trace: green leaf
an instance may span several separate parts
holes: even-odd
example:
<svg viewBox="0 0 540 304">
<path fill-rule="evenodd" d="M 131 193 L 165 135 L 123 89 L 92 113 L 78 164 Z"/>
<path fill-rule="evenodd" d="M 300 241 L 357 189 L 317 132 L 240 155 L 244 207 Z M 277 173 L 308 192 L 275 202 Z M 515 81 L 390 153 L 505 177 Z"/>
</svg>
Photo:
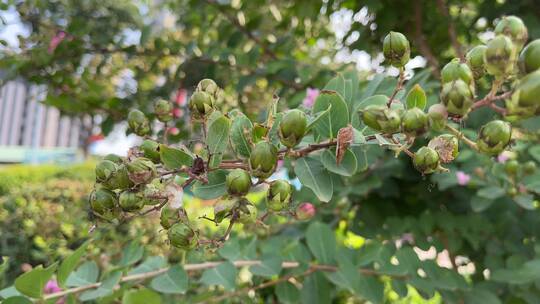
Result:
<svg viewBox="0 0 540 304">
<path fill-rule="evenodd" d="M 155 292 L 149 289 L 144 288 L 142 289 L 126 291 L 122 299 L 122 304 L 161 304 L 161 296 Z"/>
<path fill-rule="evenodd" d="M 122 271 L 115 271 L 110 274 L 104 279 L 99 287 L 95 289 L 86 291 L 79 296 L 80 301 L 87 301 L 99 298 L 105 297 L 112 294 L 115 286 L 119 283 L 122 276 Z"/>
<path fill-rule="evenodd" d="M 334 262 L 335 252 L 336 245 L 337 245 L 334 233 L 328 225 L 317 221 L 318 222 L 312 222 L 307 229 L 306 234 L 306 241 L 309 248 L 318 261 L 323 264 L 330 264 Z"/>
<path fill-rule="evenodd" d="M 128 275 L 132 275 L 137 274 L 149 272 L 157 270 L 166 266 L 167 264 L 166 260 L 161 256 L 152 256 L 148 258 L 142 263 L 130 271 L 129 270 Z"/>
<path fill-rule="evenodd" d="M 487 304 L 500 304 L 502 303 L 497 296 L 497 295 L 487 290 L 483 289 L 476 288 L 465 292 L 464 297 L 465 304 L 474 304 L 478 303 Z"/>
<path fill-rule="evenodd" d="M 204 184 L 199 181 L 195 182 L 192 187 L 193 194 L 198 198 L 207 200 L 217 198 L 223 195 L 227 192 L 226 185 L 225 181 L 227 173 L 225 170 L 216 170 L 208 173 L 208 183 Z"/>
<path fill-rule="evenodd" d="M 29 297 L 36 298 L 40 298 L 43 293 L 43 289 L 48 280 L 52 277 L 58 265 L 56 262 L 48 267 L 44 268 L 40 265 L 28 272 L 24 273 L 15 280 L 14 286 L 20 293 Z"/>
<path fill-rule="evenodd" d="M 16 286 L 11 286 L 0 290 L 0 298 L 4 298 L 5 299 L 11 297 L 17 296 L 21 296 L 21 293 L 14 287 Z"/>
<path fill-rule="evenodd" d="M 522 194 L 515 197 L 514 196 L 514 201 L 520 206 L 525 209 L 530 210 L 534 210 L 535 208 L 534 200 L 534 196 L 530 194 Z"/>
<path fill-rule="evenodd" d="M 327 273 L 327 277 L 336 285 L 357 295 L 373 303 L 382 303 L 384 296 L 384 285 L 379 281 L 373 277 L 369 277 L 362 274 L 352 265 L 345 265 L 340 265 L 337 272 L 331 273 Z"/>
<path fill-rule="evenodd" d="M 331 103 L 326 110 L 321 111 L 317 113 L 315 113 L 315 117 L 311 118 L 306 128 L 307 131 L 305 132 L 308 132 L 316 125 L 322 120 L 327 118 L 326 117 L 330 114 L 330 111 L 332 107 Z"/>
<path fill-rule="evenodd" d="M 313 108 L 313 112 L 316 113 L 326 110 L 331 104 L 330 114 L 321 119 L 313 126 L 319 138 L 336 138 L 338 131 L 342 128 L 347 126 L 349 122 L 349 113 L 347 105 L 341 96 L 336 91 L 322 91 L 315 101 Z"/>
<path fill-rule="evenodd" d="M 253 140 L 253 125 L 247 116 L 240 112 L 233 119 L 231 127 L 231 132 L 230 137 L 231 145 L 233 149 L 237 154 L 246 158 L 250 157 L 252 146 L 251 148 L 251 143 Z"/>
<path fill-rule="evenodd" d="M 91 241 L 90 239 L 84 243 L 69 256 L 62 262 L 58 270 L 57 276 L 57 280 L 60 287 L 65 287 L 65 284 L 69 275 L 76 267 L 80 259 L 85 252 L 87 248 Z"/>
<path fill-rule="evenodd" d="M 170 268 L 167 272 L 155 278 L 151 282 L 150 287 L 156 291 L 161 293 L 172 294 L 184 294 L 188 287 L 188 277 L 184 269 L 179 265 L 175 265 Z"/>
<path fill-rule="evenodd" d="M 168 147 L 167 145 L 161 144 L 159 147 L 160 158 L 162 163 L 163 163 L 164 167 L 170 170 L 178 169 L 184 166 L 191 167 L 193 163 L 193 157 L 186 152 L 180 149 Z"/>
<path fill-rule="evenodd" d="M 402 280 L 399 280 L 395 279 L 391 281 L 392 289 L 397 293 L 399 297 L 403 298 L 407 296 L 408 292 L 407 284 Z"/>
<path fill-rule="evenodd" d="M 540 279 L 540 259 L 535 259 L 527 262 L 518 268 L 512 269 L 497 269 L 492 272 L 491 277 L 493 281 L 506 283 L 513 284 L 527 284 Z"/>
<path fill-rule="evenodd" d="M 336 158 L 335 151 L 327 149 L 323 152 L 321 158 L 322 163 L 325 168 L 329 171 L 343 176 L 352 176 L 356 172 L 357 168 L 357 160 L 355 154 L 351 150 L 347 149 L 345 153 L 344 157 L 342 161 L 339 165 L 336 162 Z"/>
<path fill-rule="evenodd" d="M 414 108 L 415 107 L 424 110 L 427 102 L 427 99 L 425 91 L 421 88 L 419 84 L 416 84 L 408 93 L 406 99 L 406 104 L 408 109 Z"/>
<path fill-rule="evenodd" d="M 494 199 L 489 199 L 475 195 L 471 198 L 470 202 L 472 210 L 476 212 L 481 212 L 487 209 L 494 203 Z"/>
<path fill-rule="evenodd" d="M 298 303 L 298 302 L 300 298 L 300 293 L 298 289 L 298 288 L 291 283 L 287 282 L 283 282 L 276 285 L 276 287 L 275 292 L 278 298 L 280 304 L 281 303 Z"/>
<path fill-rule="evenodd" d="M 89 261 L 82 264 L 76 271 L 71 273 L 68 277 L 66 282 L 66 286 L 71 287 L 78 287 L 94 283 L 96 283 L 99 275 L 99 270 L 97 264 L 93 261 Z"/>
<path fill-rule="evenodd" d="M 386 106 L 386 105 L 388 101 L 388 97 L 384 95 L 373 95 L 375 96 L 370 96 L 362 100 L 358 103 L 355 106 L 353 110 L 353 114 L 351 118 L 352 125 L 355 127 L 359 127 L 364 124 L 360 124 L 360 119 L 359 110 L 361 110 L 371 105 L 381 105 Z"/>
<path fill-rule="evenodd" d="M 328 281 L 323 274 L 319 272 L 315 272 L 307 277 L 304 281 L 302 286 L 301 293 L 301 303 L 306 304 L 326 304 L 331 303 L 330 293 L 331 293 L 330 287 Z"/>
<path fill-rule="evenodd" d="M 370 80 L 368 85 L 363 92 L 360 98 L 360 102 L 361 101 L 375 94 L 385 78 L 385 74 L 377 74 L 372 78 L 374 79 Z"/>
<path fill-rule="evenodd" d="M 218 285 L 222 286 L 228 291 L 234 290 L 236 283 L 236 279 L 237 271 L 234 265 L 230 262 L 223 262 L 216 267 L 209 269 L 205 270 L 203 273 L 200 281 L 206 285 Z"/>
<path fill-rule="evenodd" d="M 480 197 L 493 200 L 503 196 L 505 194 L 505 190 L 501 187 L 495 186 L 490 186 L 479 189 L 476 194 Z"/>
<path fill-rule="evenodd" d="M 540 145 L 533 145 L 529 150 L 529 154 L 538 162 L 540 162 Z"/>
<path fill-rule="evenodd" d="M 379 303 L 383 303 L 384 295 L 384 287 L 383 283 L 376 278 L 371 276 L 366 276 L 361 274 L 358 278 L 357 294 L 363 298 L 375 304 Z"/>
<path fill-rule="evenodd" d="M 330 80 L 325 86 L 323 90 L 330 91 L 334 91 L 338 93 L 343 99 L 347 105 L 348 109 L 351 109 L 352 101 L 351 95 L 352 93 L 352 84 L 350 80 L 347 82 L 344 77 L 340 74 Z"/>
<path fill-rule="evenodd" d="M 27 298 L 22 296 L 15 296 L 6 299 L 2 301 L 2 304 L 33 304 L 33 302 Z"/>
<path fill-rule="evenodd" d="M 229 138 L 229 134 L 231 125 L 231 121 L 225 115 L 217 111 L 212 113 L 208 121 L 207 139 L 207 143 L 209 151 L 211 158 L 209 166 L 211 168 L 216 168 L 221 163 L 222 155 L 227 146 Z"/>
<path fill-rule="evenodd" d="M 267 277 L 271 277 L 274 276 L 279 275 L 282 269 L 282 259 L 278 256 L 274 256 L 267 259 L 262 260 L 260 265 L 254 265 L 250 267 L 250 272 L 255 275 Z"/>
<path fill-rule="evenodd" d="M 331 200 L 333 193 L 333 182 L 331 176 L 321 163 L 320 161 L 307 157 L 303 157 L 296 161 L 294 169 L 295 173 L 303 186 L 310 188 L 313 191 L 320 201 L 327 202 Z"/>
<path fill-rule="evenodd" d="M 123 267 L 129 266 L 134 264 L 138 262 L 138 261 L 142 259 L 144 252 L 144 247 L 142 246 L 138 243 L 134 241 L 131 241 L 123 250 L 122 258 L 120 262 L 120 266 Z"/>
</svg>

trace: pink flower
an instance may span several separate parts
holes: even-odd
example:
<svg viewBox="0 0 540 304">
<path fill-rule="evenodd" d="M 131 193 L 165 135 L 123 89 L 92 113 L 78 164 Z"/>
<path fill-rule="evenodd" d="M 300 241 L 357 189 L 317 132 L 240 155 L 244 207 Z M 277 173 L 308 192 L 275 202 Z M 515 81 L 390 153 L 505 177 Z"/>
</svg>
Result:
<svg viewBox="0 0 540 304">
<path fill-rule="evenodd" d="M 175 99 L 175 103 L 180 106 L 184 106 L 186 102 L 187 98 L 187 91 L 184 89 L 178 89 Z"/>
<path fill-rule="evenodd" d="M 50 294 L 62 291 L 62 290 L 55 279 L 50 279 L 46 284 L 44 288 L 44 293 L 46 294 Z M 56 301 L 56 304 L 63 304 L 65 303 L 65 299 L 63 298 L 61 298 Z"/>
<path fill-rule="evenodd" d="M 308 202 L 304 202 L 297 207 L 296 214 L 297 219 L 302 220 L 307 220 L 315 216 L 316 212 L 316 209 L 313 204 L 312 204 Z"/>
<path fill-rule="evenodd" d="M 277 166 L 276 171 L 277 171 L 283 167 L 284 163 L 284 161 L 280 159 L 280 160 L 277 161 Z"/>
<path fill-rule="evenodd" d="M 303 101 L 303 105 L 308 108 L 311 108 L 313 105 L 320 92 L 318 89 L 308 88 L 307 87 L 306 95 L 305 99 Z"/>
<path fill-rule="evenodd" d="M 173 110 L 172 108 L 172 113 L 175 118 L 179 118 L 179 117 L 183 116 L 183 110 L 179 108 L 174 108 Z"/>
<path fill-rule="evenodd" d="M 174 136 L 174 135 L 178 135 L 180 131 L 179 130 L 179 129 L 175 127 L 171 127 L 167 129 L 167 133 Z"/>
<path fill-rule="evenodd" d="M 62 31 L 58 31 L 54 37 L 52 38 L 51 38 L 48 49 L 48 53 L 51 54 L 54 52 L 54 51 L 58 46 L 66 37 L 66 32 Z"/>
<path fill-rule="evenodd" d="M 470 175 L 469 175 L 462 171 L 457 171 L 456 174 L 457 181 L 459 185 L 463 186 L 468 184 L 471 178 Z"/>
<path fill-rule="evenodd" d="M 497 157 L 497 161 L 500 163 L 504 163 L 509 159 L 509 155 L 506 153 L 504 152 L 500 154 Z"/>
</svg>

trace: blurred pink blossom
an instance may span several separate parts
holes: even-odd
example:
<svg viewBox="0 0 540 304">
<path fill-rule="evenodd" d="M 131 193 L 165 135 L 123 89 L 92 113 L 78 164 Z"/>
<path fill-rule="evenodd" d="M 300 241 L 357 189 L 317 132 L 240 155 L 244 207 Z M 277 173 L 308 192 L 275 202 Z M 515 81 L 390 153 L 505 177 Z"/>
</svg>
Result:
<svg viewBox="0 0 540 304">
<path fill-rule="evenodd" d="M 175 127 L 171 127 L 167 129 L 167 133 L 174 136 L 174 135 L 178 135 L 180 131 L 179 130 L 179 129 Z"/>
<path fill-rule="evenodd" d="M 509 159 L 509 155 L 508 154 L 503 152 L 504 153 L 499 154 L 497 157 L 497 161 L 500 163 L 504 163 Z"/>
<path fill-rule="evenodd" d="M 277 161 L 277 166 L 276 171 L 282 168 L 284 164 L 284 161 L 280 159 L 280 160 Z"/>
<path fill-rule="evenodd" d="M 313 105 L 320 92 L 318 89 L 308 88 L 307 87 L 306 96 L 303 101 L 303 105 L 308 108 L 311 108 Z"/>
<path fill-rule="evenodd" d="M 175 118 L 179 118 L 179 117 L 183 116 L 183 110 L 179 108 L 174 108 L 173 110 L 172 108 L 172 113 Z"/>
<path fill-rule="evenodd" d="M 50 279 L 46 284 L 44 288 L 44 293 L 46 294 L 50 294 L 62 291 L 57 282 L 55 279 Z M 65 302 L 64 298 L 61 298 L 56 301 L 56 304 L 64 304 Z"/>
<path fill-rule="evenodd" d="M 468 184 L 471 178 L 470 175 L 469 175 L 462 171 L 457 171 L 456 174 L 456 176 L 458 184 L 463 186 Z"/>
<path fill-rule="evenodd" d="M 296 211 L 296 215 L 299 220 L 306 220 L 312 218 L 316 213 L 316 209 L 313 204 L 312 204 L 308 202 L 304 202 L 298 206 Z"/>
<path fill-rule="evenodd" d="M 62 31 L 58 31 L 55 36 L 51 38 L 48 49 L 48 53 L 51 54 L 52 54 L 61 42 L 65 39 L 67 35 L 66 32 Z"/>
<path fill-rule="evenodd" d="M 178 89 L 175 99 L 175 103 L 180 106 L 184 106 L 186 102 L 187 98 L 187 91 L 184 89 Z"/>
</svg>

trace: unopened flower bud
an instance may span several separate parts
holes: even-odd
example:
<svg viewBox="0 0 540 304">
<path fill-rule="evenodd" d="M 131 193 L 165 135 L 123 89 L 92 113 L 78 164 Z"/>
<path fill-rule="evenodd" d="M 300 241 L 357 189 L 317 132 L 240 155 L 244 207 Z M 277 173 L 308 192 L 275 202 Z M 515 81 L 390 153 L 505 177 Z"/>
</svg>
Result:
<svg viewBox="0 0 540 304">
<path fill-rule="evenodd" d="M 433 149 L 425 146 L 421 148 L 414 154 L 413 161 L 415 168 L 423 174 L 429 174 L 435 172 L 440 165 L 440 159 L 438 153 Z"/>
<path fill-rule="evenodd" d="M 401 119 L 399 114 L 396 110 L 388 109 L 388 107 L 380 105 L 369 105 L 364 110 L 360 111 L 362 120 L 364 124 L 377 131 L 380 131 L 384 133 L 389 134 L 395 133 L 400 131 L 401 123 Z"/>
<path fill-rule="evenodd" d="M 533 161 L 527 161 L 523 166 L 523 170 L 525 174 L 529 175 L 534 173 L 535 172 L 537 167 L 535 162 Z"/>
<path fill-rule="evenodd" d="M 196 91 L 197 90 L 198 91 L 207 93 L 215 98 L 219 97 L 218 96 L 219 88 L 217 84 L 211 79 L 203 79 L 198 83 Z"/>
<path fill-rule="evenodd" d="M 202 118 L 206 116 L 213 111 L 214 107 L 214 97 L 211 95 L 203 91 L 197 91 L 192 94 L 189 103 L 189 108 L 192 114 L 196 118 Z"/>
<path fill-rule="evenodd" d="M 515 58 L 515 49 L 513 44 L 511 40 L 507 37 L 503 35 L 498 35 L 487 44 L 486 50 L 484 54 L 484 60 L 486 71 L 490 74 L 497 77 L 509 74 L 513 69 L 513 62 Z"/>
<path fill-rule="evenodd" d="M 440 131 L 444 130 L 445 127 L 447 122 L 448 114 L 446 107 L 442 104 L 438 103 L 431 106 L 430 107 L 428 111 L 428 116 L 430 128 L 436 131 Z"/>
<path fill-rule="evenodd" d="M 466 55 L 467 64 L 468 64 L 473 73 L 474 79 L 479 79 L 484 76 L 485 73 L 484 54 L 487 48 L 485 45 L 480 45 L 471 49 Z"/>
<path fill-rule="evenodd" d="M 521 72 L 525 74 L 531 73 L 540 69 L 540 39 L 536 39 L 528 44 L 523 50 L 520 55 L 518 62 Z"/>
<path fill-rule="evenodd" d="M 500 35 L 504 35 L 510 38 L 519 52 L 526 42 L 528 38 L 528 32 L 527 28 L 523 22 L 519 17 L 513 16 L 505 16 L 498 22 L 495 28 L 495 34 Z"/>
<path fill-rule="evenodd" d="M 127 167 L 129 175 L 129 179 L 136 184 L 142 184 L 150 182 L 156 175 L 156 168 L 154 164 L 150 159 L 141 157 L 127 163 Z"/>
<path fill-rule="evenodd" d="M 286 112 L 279 124 L 279 133 L 280 139 L 282 144 L 289 148 L 291 148 L 295 146 L 301 141 L 305 134 L 307 126 L 307 118 L 305 113 L 297 109 L 293 109 Z"/>
<path fill-rule="evenodd" d="M 288 181 L 282 180 L 276 180 L 271 183 L 267 195 L 267 209 L 274 211 L 280 211 L 287 208 L 291 200 L 292 192 L 292 187 Z"/>
<path fill-rule="evenodd" d="M 314 217 L 316 213 L 316 209 L 313 204 L 306 202 L 304 202 L 299 205 L 296 210 L 296 218 L 300 220 L 308 220 Z"/>
<path fill-rule="evenodd" d="M 468 113 L 473 103 L 473 94 L 468 85 L 464 81 L 460 80 L 456 80 L 451 82 L 444 84 L 440 96 L 441 100 L 446 107 L 448 113 L 454 115 L 459 116 L 463 116 Z"/>
<path fill-rule="evenodd" d="M 510 175 L 516 175 L 519 169 L 519 162 L 516 160 L 510 160 L 506 162 L 505 161 L 504 166 L 505 172 Z"/>
<path fill-rule="evenodd" d="M 272 144 L 266 141 L 262 141 L 257 143 L 251 153 L 249 161 L 251 171 L 253 176 L 263 179 L 268 177 L 273 174 L 277 166 L 278 155 L 278 151 L 276 147 Z"/>
<path fill-rule="evenodd" d="M 98 188 L 91 193 L 90 198 L 90 205 L 93 211 L 101 215 L 105 214 L 108 212 L 112 211 L 115 207 L 117 203 L 118 199 L 116 193 L 112 191 L 105 188 Z"/>
<path fill-rule="evenodd" d="M 170 208 L 164 207 L 166 208 L 162 208 L 160 216 L 160 222 L 161 226 L 165 229 L 169 229 L 170 228 L 175 224 L 181 221 L 181 217 L 179 209 Z"/>
<path fill-rule="evenodd" d="M 186 224 L 182 222 L 178 222 L 168 229 L 168 237 L 171 245 L 177 248 L 184 250 L 191 250 L 195 248 L 198 244 L 198 237 L 194 230 Z"/>
<path fill-rule="evenodd" d="M 428 118 L 427 114 L 420 109 L 415 107 L 405 111 L 402 117 L 402 131 L 406 134 L 413 137 L 420 136 L 426 132 L 428 128 Z"/>
<path fill-rule="evenodd" d="M 144 113 L 139 110 L 135 109 L 134 109 L 129 112 L 128 117 L 128 123 L 129 127 L 133 132 L 134 133 L 139 136 L 143 136 L 147 135 L 150 131 L 149 121 L 148 120 Z"/>
<path fill-rule="evenodd" d="M 234 195 L 241 196 L 246 195 L 249 191 L 251 187 L 251 178 L 250 174 L 246 171 L 242 169 L 234 169 L 227 175 L 226 180 L 227 189 L 230 195 Z"/>
<path fill-rule="evenodd" d="M 119 197 L 119 203 L 120 207 L 123 211 L 130 212 L 136 212 L 140 210 L 144 207 L 145 203 L 145 201 L 144 197 L 141 193 L 134 191 L 128 190 L 123 192 L 122 192 Z"/>
<path fill-rule="evenodd" d="M 392 65 L 396 67 L 402 67 L 409 61 L 410 57 L 410 46 L 409 42 L 405 36 L 399 32 L 395 32 L 391 31 L 384 39 L 383 44 L 383 53 L 386 61 L 387 61 Z"/>
<path fill-rule="evenodd" d="M 445 65 L 441 71 L 441 77 L 442 83 L 446 83 L 451 82 L 457 80 L 463 80 L 467 84 L 472 86 L 474 78 L 472 71 L 467 64 L 461 63 L 459 58 L 455 58 Z"/>
<path fill-rule="evenodd" d="M 114 163 L 118 165 L 123 164 L 124 160 L 123 158 L 117 155 L 113 154 L 108 154 L 102 159 L 105 160 L 112 161 Z"/>
<path fill-rule="evenodd" d="M 154 114 L 155 112 L 157 118 L 162 122 L 167 122 L 173 119 L 172 111 L 173 107 L 172 105 L 173 104 L 168 101 L 163 99 L 158 99 L 154 104 Z"/>
<path fill-rule="evenodd" d="M 148 139 L 143 141 L 140 147 L 143 153 L 144 157 L 145 157 L 151 160 L 155 163 L 159 163 L 161 159 L 160 158 L 159 147 L 159 143 L 153 140 Z"/>
<path fill-rule="evenodd" d="M 96 181 L 100 183 L 102 183 L 108 181 L 118 170 L 118 166 L 114 162 L 107 160 L 102 160 L 97 164 L 95 169 Z"/>
<path fill-rule="evenodd" d="M 511 137 L 511 133 L 512 129 L 510 124 L 504 121 L 498 120 L 494 120 L 482 126 L 479 132 L 478 137 L 477 146 L 480 151 L 489 155 L 497 155 L 501 153 L 510 143 Z"/>
<path fill-rule="evenodd" d="M 129 188 L 133 186 L 133 182 L 129 179 L 128 172 L 126 166 L 122 164 L 117 167 L 117 169 L 116 173 L 111 176 L 106 182 L 102 182 L 104 186 L 111 190 L 116 190 L 118 189 L 123 190 Z"/>
</svg>

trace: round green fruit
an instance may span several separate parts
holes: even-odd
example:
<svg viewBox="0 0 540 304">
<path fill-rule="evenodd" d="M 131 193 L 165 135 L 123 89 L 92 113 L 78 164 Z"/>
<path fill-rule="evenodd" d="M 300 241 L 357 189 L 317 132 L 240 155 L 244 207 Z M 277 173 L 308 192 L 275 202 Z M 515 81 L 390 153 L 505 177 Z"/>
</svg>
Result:
<svg viewBox="0 0 540 304">
<path fill-rule="evenodd" d="M 456 80 L 462 80 L 469 85 L 473 84 L 474 78 L 472 71 L 467 64 L 461 63 L 459 58 L 455 58 L 445 65 L 441 71 L 441 79 L 443 83 L 447 83 Z"/>
<path fill-rule="evenodd" d="M 197 118 L 202 118 L 206 116 L 212 112 L 214 108 L 214 97 L 211 95 L 203 91 L 196 91 L 191 96 L 189 104 L 189 108 L 193 116 Z"/>
<path fill-rule="evenodd" d="M 194 230 L 185 223 L 179 222 L 171 226 L 168 230 L 168 237 L 171 245 L 179 249 L 186 250 L 191 250 L 195 248 L 198 244 L 198 237 Z"/>
<path fill-rule="evenodd" d="M 163 99 L 158 99 L 154 104 L 154 114 L 155 112 L 157 118 L 162 122 L 166 122 L 171 121 L 173 117 L 172 112 L 173 108 L 172 104 L 168 101 Z"/>
<path fill-rule="evenodd" d="M 484 55 L 484 60 L 486 71 L 491 75 L 498 77 L 509 74 L 513 69 L 513 62 L 515 58 L 515 50 L 514 46 L 512 42 L 508 37 L 503 35 L 497 36 L 488 43 Z"/>
<path fill-rule="evenodd" d="M 217 99 L 217 95 L 219 91 L 219 88 L 215 81 L 211 79 L 203 79 L 198 83 L 197 88 L 196 90 L 199 91 L 207 93 Z"/>
<path fill-rule="evenodd" d="M 133 191 L 128 190 L 123 192 L 122 192 L 119 197 L 119 204 L 121 209 L 126 212 L 136 212 L 140 210 L 144 207 L 145 203 L 145 199 L 144 198 L 140 193 Z"/>
<path fill-rule="evenodd" d="M 505 162 L 504 167 L 506 173 L 510 175 L 514 175 L 517 174 L 519 167 L 519 162 L 516 160 L 509 160 Z"/>
<path fill-rule="evenodd" d="M 428 128 L 428 118 L 427 114 L 420 109 L 415 107 L 407 110 L 404 113 L 401 120 L 402 122 L 402 131 L 406 134 L 410 136 L 415 137 L 420 136 L 426 132 Z"/>
<path fill-rule="evenodd" d="M 134 133 L 139 136 L 144 136 L 148 134 L 149 134 L 150 130 L 149 122 L 147 118 L 144 114 L 144 113 L 139 110 L 135 109 L 134 109 L 129 112 L 128 117 L 128 123 L 129 127 L 133 132 Z"/>
<path fill-rule="evenodd" d="M 387 134 L 392 134 L 400 131 L 401 123 L 401 119 L 399 114 L 396 110 L 388 109 L 388 107 L 381 105 L 370 105 L 360 112 L 362 117 L 364 124 L 377 131 L 380 131 Z"/>
<path fill-rule="evenodd" d="M 249 161 L 252 175 L 258 178 L 264 179 L 268 177 L 273 174 L 277 166 L 278 156 L 278 151 L 276 147 L 272 144 L 263 140 L 262 142 L 257 143 L 251 153 Z"/>
<path fill-rule="evenodd" d="M 490 155 L 497 155 L 501 153 L 510 143 L 511 139 L 511 133 L 512 129 L 510 124 L 507 122 L 499 120 L 494 120 L 482 126 L 479 132 L 477 144 L 479 150 L 484 153 Z"/>
<path fill-rule="evenodd" d="M 291 148 L 297 145 L 301 141 L 304 136 L 306 132 L 307 126 L 307 118 L 305 113 L 298 109 L 294 109 L 286 112 L 279 124 L 279 134 L 281 143 L 286 147 Z"/>
<path fill-rule="evenodd" d="M 97 164 L 95 169 L 96 181 L 100 183 L 102 183 L 106 182 L 110 179 L 116 174 L 118 170 L 118 165 L 113 162 L 109 160 L 102 160 Z"/>
<path fill-rule="evenodd" d="M 117 155 L 113 154 L 108 154 L 102 159 L 105 160 L 112 161 L 113 163 L 118 164 L 118 165 L 123 164 L 124 160 L 125 159 Z"/>
<path fill-rule="evenodd" d="M 383 53 L 386 61 L 392 65 L 396 67 L 402 67 L 409 61 L 410 57 L 410 45 L 407 39 L 402 33 L 396 32 L 391 31 L 383 40 Z"/>
<path fill-rule="evenodd" d="M 447 113 L 457 116 L 462 116 L 466 115 L 469 111 L 474 101 L 473 93 L 468 85 L 464 81 L 460 80 L 456 80 L 451 82 L 444 84 L 440 96 L 441 100 L 446 107 Z"/>
<path fill-rule="evenodd" d="M 144 157 L 145 157 L 151 160 L 155 163 L 159 163 L 161 160 L 159 150 L 159 143 L 153 140 L 147 139 L 142 142 L 142 143 L 140 147 L 143 153 Z"/>
<path fill-rule="evenodd" d="M 139 157 L 130 162 L 126 165 L 128 170 L 129 178 L 133 183 L 138 184 L 143 184 L 151 182 L 155 178 L 156 174 L 156 168 L 154 164 L 151 160 L 147 158 Z"/>
<path fill-rule="evenodd" d="M 287 208 L 291 200 L 292 194 L 293 189 L 289 182 L 285 180 L 276 180 L 271 182 L 267 195 L 267 209 L 274 211 L 280 211 Z"/>
<path fill-rule="evenodd" d="M 436 131 L 440 131 L 444 130 L 445 127 L 447 122 L 448 117 L 448 113 L 446 107 L 442 104 L 438 103 L 431 106 L 428 110 L 428 116 L 429 124 L 430 128 Z"/>
<path fill-rule="evenodd" d="M 536 39 L 528 44 L 523 50 L 520 55 L 518 63 L 520 68 L 521 72 L 525 74 L 533 72 L 540 69 L 540 39 Z"/>
<path fill-rule="evenodd" d="M 523 22 L 519 17 L 513 16 L 504 16 L 502 20 L 498 22 L 495 28 L 495 34 L 500 35 L 504 35 L 510 38 L 511 40 L 517 48 L 518 52 L 523 46 L 526 42 L 528 38 L 528 32 L 527 28 Z"/>
<path fill-rule="evenodd" d="M 528 175 L 533 174 L 536 170 L 537 167 L 535 162 L 533 161 L 527 161 L 527 162 L 523 164 L 523 172 Z"/>
<path fill-rule="evenodd" d="M 93 211 L 98 214 L 102 215 L 108 212 L 113 210 L 116 206 L 118 199 L 116 193 L 110 190 L 103 188 L 98 188 L 91 193 L 90 198 L 90 205 Z"/>
<path fill-rule="evenodd" d="M 466 61 L 473 73 L 474 79 L 479 79 L 484 76 L 485 72 L 484 55 L 486 51 L 487 47 L 485 45 L 481 45 L 473 48 L 466 54 Z"/>
<path fill-rule="evenodd" d="M 251 178 L 250 174 L 246 171 L 242 169 L 234 169 L 228 174 L 226 178 L 226 182 L 228 193 L 232 195 L 241 196 L 246 195 L 249 191 L 251 187 Z"/>
<path fill-rule="evenodd" d="M 104 186 L 111 190 L 122 190 L 127 189 L 133 186 L 133 182 L 129 179 L 128 171 L 125 165 L 124 166 L 123 164 L 118 166 L 116 173 L 112 175 L 110 179 L 103 183 Z"/>
<path fill-rule="evenodd" d="M 417 151 L 414 155 L 413 160 L 414 167 L 423 174 L 429 174 L 434 172 L 438 169 L 440 165 L 440 161 L 439 154 L 434 149 L 424 146 Z"/>
<path fill-rule="evenodd" d="M 166 208 L 162 208 L 160 216 L 160 222 L 161 226 L 165 229 L 169 229 L 170 228 L 175 224 L 181 221 L 181 217 L 178 209 L 169 208 L 165 207 Z"/>
</svg>

